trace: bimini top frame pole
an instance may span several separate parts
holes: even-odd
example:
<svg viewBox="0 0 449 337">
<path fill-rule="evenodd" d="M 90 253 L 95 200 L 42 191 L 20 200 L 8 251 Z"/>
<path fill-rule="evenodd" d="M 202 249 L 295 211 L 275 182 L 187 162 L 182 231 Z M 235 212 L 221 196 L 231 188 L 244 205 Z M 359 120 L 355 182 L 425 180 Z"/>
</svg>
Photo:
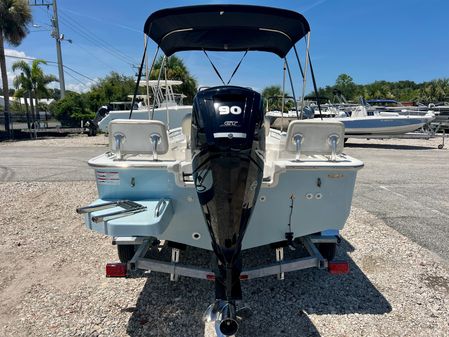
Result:
<svg viewBox="0 0 449 337">
<path fill-rule="evenodd" d="M 302 91 L 301 102 L 300 115 L 300 119 L 303 119 L 303 114 L 305 94 L 306 85 L 307 71 L 309 60 L 310 37 L 310 31 L 307 35 L 306 40 L 306 50 L 305 63 L 305 67 L 303 73 L 303 82 Z M 299 59 L 298 57 L 298 61 L 299 63 Z"/>
<path fill-rule="evenodd" d="M 146 90 L 146 106 L 147 104 L 148 117 L 150 114 L 150 95 L 149 80 L 150 76 L 149 71 L 148 57 L 148 53 L 146 53 L 145 64 L 145 70 Z M 144 36 L 144 47 L 147 43 L 148 37 L 145 33 Z"/>
<path fill-rule="evenodd" d="M 155 92 L 159 92 L 160 84 L 161 75 L 165 66 L 166 55 L 164 55 L 162 60 L 160 70 L 159 68 L 159 73 L 157 81 L 157 83 L 156 87 Z M 150 119 L 152 120 L 154 117 L 155 105 L 156 105 L 154 100 L 153 105 Z M 159 46 L 158 47 L 159 49 Z"/>
<path fill-rule="evenodd" d="M 146 53 L 148 45 L 148 41 L 146 38 L 145 42 L 144 51 L 141 63 L 139 68 L 138 77 L 136 84 L 131 107 L 129 117 L 129 119 L 131 119 L 138 91 L 140 84 L 141 77 L 144 64 L 146 57 Z M 150 70 L 147 76 L 149 77 L 153 69 L 159 50 L 159 45 L 156 50 Z M 147 83 L 148 85 L 148 80 Z"/>
<path fill-rule="evenodd" d="M 157 45 L 164 53 L 166 58 L 176 52 L 192 50 L 215 51 L 245 51 L 245 56 L 247 51 L 264 51 L 273 53 L 284 59 L 284 66 L 288 71 L 291 84 L 292 83 L 290 71 L 286 60 L 286 56 L 290 50 L 294 49 L 303 80 L 300 114 L 299 118 L 303 117 L 307 69 L 309 65 L 310 33 L 310 27 L 306 19 L 299 13 L 288 10 L 270 7 L 246 5 L 199 5 L 164 9 L 155 12 L 148 17 L 143 30 Z M 295 45 L 302 37 L 306 37 L 306 54 L 305 67 L 302 68 Z M 152 119 L 154 114 L 154 104 L 151 117 Z M 150 73 L 153 68 L 155 59 L 154 58 Z M 159 88 L 160 75 L 157 83 Z"/>
</svg>

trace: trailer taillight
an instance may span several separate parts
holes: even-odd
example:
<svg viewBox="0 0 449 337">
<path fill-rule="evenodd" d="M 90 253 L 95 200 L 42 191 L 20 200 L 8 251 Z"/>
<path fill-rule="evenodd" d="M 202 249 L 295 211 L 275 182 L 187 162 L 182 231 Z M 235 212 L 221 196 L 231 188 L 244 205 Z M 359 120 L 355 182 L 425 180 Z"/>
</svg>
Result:
<svg viewBox="0 0 449 337">
<path fill-rule="evenodd" d="M 127 265 L 124 263 L 108 263 L 106 266 L 106 277 L 126 277 L 127 273 Z"/>
<path fill-rule="evenodd" d="M 337 274 L 345 274 L 349 273 L 349 263 L 346 261 L 329 261 L 328 264 L 328 271 L 332 274 L 336 275 Z"/>
</svg>

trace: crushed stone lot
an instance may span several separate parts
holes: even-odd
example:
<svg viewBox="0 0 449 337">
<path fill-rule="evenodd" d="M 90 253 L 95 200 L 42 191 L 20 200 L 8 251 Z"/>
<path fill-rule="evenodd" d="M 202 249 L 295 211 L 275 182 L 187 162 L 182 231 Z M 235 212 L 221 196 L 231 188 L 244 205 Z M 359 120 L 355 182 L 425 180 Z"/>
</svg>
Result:
<svg viewBox="0 0 449 337">
<path fill-rule="evenodd" d="M 213 300 L 213 286 L 210 282 L 184 278 L 174 284 L 165 275 L 152 274 L 146 279 L 111 279 L 104 276 L 104 263 L 117 260 L 115 247 L 110 244 L 110 239 L 85 229 L 81 216 L 75 214 L 75 208 L 91 202 L 96 197 L 95 182 L 9 182 L 0 184 L 1 215 L 0 262 L 0 336 L 214 336 L 213 326 L 200 321 L 203 311 Z M 270 277 L 243 283 L 245 303 L 252 308 L 254 314 L 240 325 L 239 336 L 449 336 L 449 266 L 441 258 L 402 235 L 371 214 L 359 208 L 353 207 L 348 223 L 342 233 L 344 239 L 339 248 L 339 258 L 350 260 L 351 274 L 334 277 L 323 271 L 308 270 L 286 274 L 284 282 Z M 196 259 L 188 250 L 180 259 Z"/>
<path fill-rule="evenodd" d="M 116 260 L 116 252 L 109 239 L 85 229 L 81 218 L 74 211 L 75 207 L 89 202 L 95 194 L 94 184 L 85 182 L 51 183 L 17 183 L 1 183 L 0 192 L 3 208 L 0 224 L 2 231 L 0 250 L 3 258 L 0 264 L 0 301 L 0 336 L 213 336 L 213 326 L 204 326 L 201 320 L 202 312 L 213 299 L 213 288 L 209 282 L 183 278 L 177 283 L 168 282 L 168 276 L 153 274 L 147 279 L 108 279 L 104 277 L 104 262 Z M 449 269 L 440 258 L 420 247 L 362 210 L 353 209 L 343 234 L 344 240 L 339 249 L 339 258 L 350 258 L 352 271 L 349 275 L 333 276 L 318 270 L 309 270 L 288 274 L 283 282 L 270 277 L 245 283 L 243 290 L 247 304 L 257 313 L 242 323 L 239 336 L 298 336 L 300 330 L 307 336 L 449 336 Z M 23 205 L 33 205 L 27 210 Z"/>
<path fill-rule="evenodd" d="M 108 139 L 107 135 L 102 134 L 94 137 L 89 137 L 86 135 L 72 135 L 65 137 L 56 138 L 52 137 L 40 137 L 36 140 L 30 140 L 12 141 L 0 142 L 0 146 L 15 147 L 20 147 L 24 146 L 31 147 L 43 147 L 47 146 L 56 147 L 65 147 L 88 146 L 104 146 L 108 144 Z"/>
</svg>

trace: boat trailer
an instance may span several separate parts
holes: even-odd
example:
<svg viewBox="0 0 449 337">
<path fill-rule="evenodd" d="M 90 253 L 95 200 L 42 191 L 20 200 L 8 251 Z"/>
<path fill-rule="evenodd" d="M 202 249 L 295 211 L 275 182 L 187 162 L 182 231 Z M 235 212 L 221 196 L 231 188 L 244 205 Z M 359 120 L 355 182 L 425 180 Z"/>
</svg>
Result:
<svg viewBox="0 0 449 337">
<path fill-rule="evenodd" d="M 215 274 L 211 269 L 201 268 L 196 266 L 186 265 L 179 263 L 180 253 L 181 249 L 176 247 L 171 247 L 171 262 L 145 257 L 149 249 L 160 241 L 155 238 L 125 237 L 115 237 L 112 243 L 115 245 L 134 245 L 138 246 L 132 259 L 126 263 L 108 263 L 106 266 L 106 277 L 140 277 L 152 272 L 156 272 L 170 274 L 170 281 L 177 281 L 180 276 L 188 277 L 212 281 L 215 281 Z M 272 275 L 277 275 L 279 280 L 283 280 L 285 273 L 295 271 L 311 268 L 317 268 L 323 270 L 327 269 L 332 274 L 345 274 L 349 272 L 349 263 L 346 261 L 340 261 L 336 260 L 330 261 L 326 260 L 321 254 L 316 246 L 319 243 L 337 243 L 341 240 L 336 236 L 310 235 L 298 239 L 310 256 L 292 259 L 284 259 L 284 248 L 288 246 L 286 243 L 275 248 L 275 262 L 264 266 L 256 267 L 243 270 L 240 276 L 240 280 L 249 280 Z"/>
</svg>

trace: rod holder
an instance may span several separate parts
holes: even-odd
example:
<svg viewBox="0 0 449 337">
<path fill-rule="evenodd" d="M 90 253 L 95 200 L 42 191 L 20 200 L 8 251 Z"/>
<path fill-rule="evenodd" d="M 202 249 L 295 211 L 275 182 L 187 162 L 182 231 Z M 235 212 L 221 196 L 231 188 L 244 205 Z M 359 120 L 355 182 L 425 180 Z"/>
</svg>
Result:
<svg viewBox="0 0 449 337">
<path fill-rule="evenodd" d="M 330 161 L 336 161 L 337 159 L 337 146 L 339 142 L 340 138 L 337 134 L 330 134 L 328 138 L 328 142 L 331 148 L 331 154 Z"/>
<path fill-rule="evenodd" d="M 293 141 L 296 146 L 296 156 L 295 160 L 298 161 L 300 161 L 301 149 L 301 145 L 304 139 L 303 135 L 301 134 L 295 134 L 293 138 Z"/>
<path fill-rule="evenodd" d="M 122 134 L 121 133 L 117 133 L 114 135 L 115 145 L 115 152 L 116 158 L 117 160 L 121 160 L 123 156 L 122 155 L 122 145 L 126 137 Z"/>
<path fill-rule="evenodd" d="M 158 156 L 157 149 L 158 144 L 160 143 L 161 137 L 158 133 L 154 133 L 150 135 L 150 140 L 153 147 L 153 160 L 156 161 L 158 160 Z"/>
</svg>

